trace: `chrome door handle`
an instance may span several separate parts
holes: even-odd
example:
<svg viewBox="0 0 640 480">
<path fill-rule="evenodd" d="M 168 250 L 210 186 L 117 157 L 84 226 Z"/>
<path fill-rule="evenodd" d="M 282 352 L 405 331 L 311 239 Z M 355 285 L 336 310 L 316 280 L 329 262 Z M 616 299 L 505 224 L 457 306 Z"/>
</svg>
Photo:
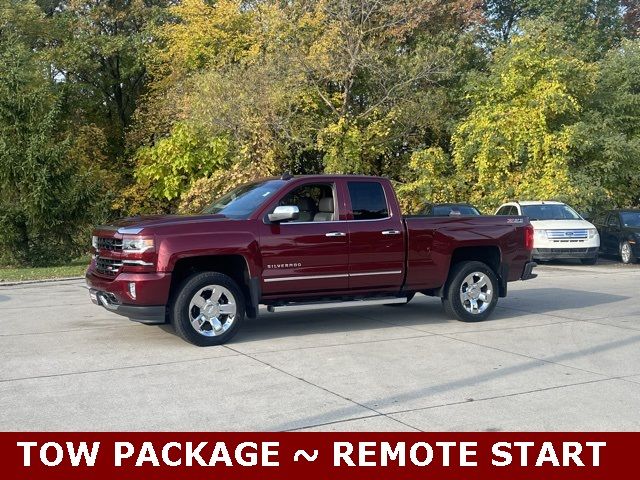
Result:
<svg viewBox="0 0 640 480">
<path fill-rule="evenodd" d="M 325 234 L 326 237 L 345 237 L 347 233 L 335 231 L 334 232 L 330 232 Z"/>
<path fill-rule="evenodd" d="M 391 229 L 392 230 L 385 230 L 381 232 L 384 235 L 399 235 L 401 232 L 399 230 L 395 230 Z"/>
</svg>

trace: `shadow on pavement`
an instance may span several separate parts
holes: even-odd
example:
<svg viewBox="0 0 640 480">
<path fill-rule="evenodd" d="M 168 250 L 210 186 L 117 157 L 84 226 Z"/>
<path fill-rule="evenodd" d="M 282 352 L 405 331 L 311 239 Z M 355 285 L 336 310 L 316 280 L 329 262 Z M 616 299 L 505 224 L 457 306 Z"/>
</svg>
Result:
<svg viewBox="0 0 640 480">
<path fill-rule="evenodd" d="M 361 401 L 364 406 L 375 410 L 388 409 L 403 402 L 411 401 L 455 390 L 472 385 L 478 385 L 499 378 L 522 373 L 537 368 L 546 366 L 550 363 L 559 363 L 640 343 L 640 334 L 628 338 L 604 343 L 587 348 L 547 357 L 542 360 L 533 359 L 509 367 L 505 367 L 478 375 L 470 376 L 443 383 L 426 386 L 422 388 L 400 393 L 382 398 L 369 400 L 365 402 Z M 275 429 L 280 430 L 288 430 L 294 428 L 299 428 L 300 423 L 311 426 L 319 424 L 347 420 L 353 413 L 353 406 L 349 406 L 321 415 L 313 415 L 304 419 L 296 420 L 296 424 L 283 424 Z M 396 413 L 403 412 L 402 408 L 398 408 Z M 468 403 L 475 399 L 466 399 Z M 430 408 L 426 406 L 418 409 Z"/>
<path fill-rule="evenodd" d="M 368 331 L 401 327 L 426 326 L 457 321 L 446 316 L 438 298 L 419 296 L 407 305 L 392 307 L 388 306 L 368 307 L 333 308 L 321 310 L 269 313 L 262 311 L 257 320 L 246 319 L 242 328 L 234 338 L 230 341 L 228 345 L 286 337 L 347 332 Z M 534 288 L 511 293 L 509 297 L 500 299 L 497 309 L 490 318 L 481 323 L 488 324 L 494 321 L 567 309 L 586 308 L 623 301 L 631 297 L 603 293 L 568 289 L 546 288 Z M 173 333 L 172 326 L 166 325 L 163 330 Z M 415 335 L 420 335 L 420 331 L 415 331 Z"/>
</svg>

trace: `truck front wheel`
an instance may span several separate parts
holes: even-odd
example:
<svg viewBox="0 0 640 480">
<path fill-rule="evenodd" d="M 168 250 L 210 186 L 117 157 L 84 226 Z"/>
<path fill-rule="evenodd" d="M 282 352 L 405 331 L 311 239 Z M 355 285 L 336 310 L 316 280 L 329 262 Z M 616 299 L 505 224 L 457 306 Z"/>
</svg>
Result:
<svg viewBox="0 0 640 480">
<path fill-rule="evenodd" d="M 177 333 L 184 339 L 198 346 L 211 346 L 226 343 L 237 331 L 245 317 L 245 306 L 243 294 L 233 279 L 226 275 L 215 272 L 204 272 L 194 274 L 186 279 L 180 286 L 171 309 L 171 319 Z"/>
<path fill-rule="evenodd" d="M 476 261 L 466 261 L 455 264 L 451 270 L 445 289 L 445 295 L 442 300 L 445 311 L 448 316 L 467 322 L 476 322 L 484 320 L 491 314 L 497 304 L 498 296 L 497 288 L 498 284 L 496 275 L 486 264 Z"/>
</svg>

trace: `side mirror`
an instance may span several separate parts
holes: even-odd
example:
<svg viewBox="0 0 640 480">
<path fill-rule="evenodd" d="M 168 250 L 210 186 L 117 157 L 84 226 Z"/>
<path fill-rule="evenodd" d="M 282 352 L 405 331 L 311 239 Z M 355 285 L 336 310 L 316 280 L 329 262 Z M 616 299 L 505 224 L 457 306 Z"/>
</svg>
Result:
<svg viewBox="0 0 640 480">
<path fill-rule="evenodd" d="M 277 206 L 272 213 L 268 215 L 268 219 L 272 222 L 276 223 L 279 222 L 298 219 L 299 215 L 299 208 L 296 206 Z"/>
</svg>

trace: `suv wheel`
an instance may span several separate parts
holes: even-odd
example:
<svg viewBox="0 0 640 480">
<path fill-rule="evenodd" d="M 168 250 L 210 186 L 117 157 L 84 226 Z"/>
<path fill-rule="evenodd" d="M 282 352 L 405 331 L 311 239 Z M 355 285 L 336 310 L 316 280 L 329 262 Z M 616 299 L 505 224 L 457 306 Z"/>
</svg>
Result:
<svg viewBox="0 0 640 480">
<path fill-rule="evenodd" d="M 228 276 L 217 272 L 204 272 L 195 274 L 184 280 L 179 289 L 171 310 L 171 319 L 177 333 L 184 339 L 198 346 L 211 346 L 225 343 L 236 333 L 244 319 L 245 313 L 244 297 L 234 280 Z"/>
<path fill-rule="evenodd" d="M 491 314 L 497 304 L 498 296 L 498 282 L 495 273 L 485 263 L 474 261 L 457 263 L 451 270 L 445 289 L 445 296 L 442 300 L 445 312 L 450 316 L 466 322 L 476 322 L 484 320 Z"/>
<path fill-rule="evenodd" d="M 627 241 L 623 241 L 620 246 L 620 256 L 623 264 L 627 264 L 634 263 L 636 260 L 635 254 L 634 256 L 633 251 L 631 244 Z"/>
</svg>

